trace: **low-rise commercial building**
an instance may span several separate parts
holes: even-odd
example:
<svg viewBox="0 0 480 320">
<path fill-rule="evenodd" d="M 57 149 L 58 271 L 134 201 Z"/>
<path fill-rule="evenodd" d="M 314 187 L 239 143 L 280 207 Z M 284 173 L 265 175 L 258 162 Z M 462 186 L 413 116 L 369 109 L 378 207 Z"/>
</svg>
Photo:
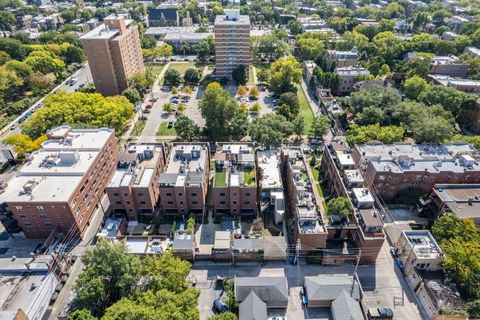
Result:
<svg viewBox="0 0 480 320">
<path fill-rule="evenodd" d="M 282 163 L 285 179 L 287 206 L 291 216 L 293 216 L 293 227 L 294 242 L 299 244 L 301 252 L 312 252 L 316 250 L 325 248 L 328 235 L 322 214 L 319 208 L 319 203 L 313 189 L 315 187 L 311 173 L 307 168 L 301 148 L 289 147 L 282 148 Z"/>
<path fill-rule="evenodd" d="M 215 172 L 212 191 L 212 202 L 215 215 L 256 216 L 257 212 L 257 180 L 254 149 L 247 144 L 235 143 L 230 144 L 219 144 L 216 152 L 214 156 L 214 168 Z"/>
<path fill-rule="evenodd" d="M 168 163 L 165 171 L 161 174 L 159 179 L 161 207 L 166 215 L 189 215 L 190 213 L 198 215 L 203 214 L 206 204 L 210 170 L 209 159 L 209 151 L 208 144 L 204 143 L 174 143 L 171 148 Z"/>
<path fill-rule="evenodd" d="M 147 217 L 151 217 L 157 213 L 156 210 L 159 203 L 159 190 L 158 179 L 165 166 L 166 158 L 163 145 L 159 144 L 134 144 L 129 146 L 125 152 L 119 156 L 119 161 L 115 172 L 106 188 L 106 192 L 108 196 L 113 213 L 123 213 L 130 221 L 141 220 Z"/>
<path fill-rule="evenodd" d="M 109 180 L 114 172 L 118 157 L 118 152 L 114 130 L 105 128 L 99 129 L 71 129 L 68 125 L 50 130 L 47 134 L 48 140 L 42 143 L 42 149 L 34 152 L 29 156 L 25 165 L 21 167 L 16 175 L 1 185 L 0 203 L 2 203 L 2 222 L 10 233 L 22 233 L 28 238 L 46 238 L 55 230 L 66 232 L 72 232 L 78 236 L 82 234 L 86 228 Z"/>
<path fill-rule="evenodd" d="M 366 186 L 370 188 L 378 195 L 387 200 L 393 199 L 401 193 L 410 188 L 416 188 L 425 193 L 429 193 L 437 183 L 460 183 L 464 184 L 480 182 L 480 165 L 478 161 L 480 157 L 479 151 L 469 144 L 461 142 L 444 145 L 417 144 L 399 143 L 387 145 L 379 143 L 368 143 L 355 146 L 352 155 L 355 165 L 363 174 Z"/>
<path fill-rule="evenodd" d="M 209 32 L 201 32 L 203 33 L 196 32 L 196 27 L 150 27 L 145 31 L 145 36 L 157 39 L 163 41 L 168 44 L 172 46 L 174 53 L 181 54 L 186 54 L 194 52 L 194 46 L 199 44 L 203 40 L 210 36 L 213 36 L 213 33 Z M 185 44 L 188 44 L 188 49 L 186 50 Z"/>
<path fill-rule="evenodd" d="M 265 210 L 270 210 L 273 212 L 274 220 L 276 224 L 282 223 L 284 219 L 285 209 L 284 189 L 281 178 L 280 165 L 280 160 L 279 156 L 275 150 L 269 150 L 265 151 L 257 151 L 257 163 L 259 170 L 259 175 L 260 179 L 259 183 L 260 193 L 260 208 L 262 213 Z"/>
</svg>

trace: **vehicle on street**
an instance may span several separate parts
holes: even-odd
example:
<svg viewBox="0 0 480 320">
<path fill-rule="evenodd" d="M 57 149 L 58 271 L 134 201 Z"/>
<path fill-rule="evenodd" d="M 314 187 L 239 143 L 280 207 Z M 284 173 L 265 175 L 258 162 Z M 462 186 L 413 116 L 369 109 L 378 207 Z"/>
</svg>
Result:
<svg viewBox="0 0 480 320">
<path fill-rule="evenodd" d="M 274 317 L 270 317 L 266 320 L 287 320 L 287 318 L 282 316 L 272 316 Z"/>
<path fill-rule="evenodd" d="M 369 308 L 368 311 L 367 315 L 369 320 L 387 320 L 394 319 L 394 314 L 392 309 L 388 308 Z"/>
<path fill-rule="evenodd" d="M 215 313 L 224 313 L 230 310 L 228 308 L 220 299 L 215 299 L 212 308 Z"/>
<path fill-rule="evenodd" d="M 18 125 L 14 124 L 11 126 L 10 127 L 11 132 L 12 131 L 16 129 L 17 127 L 18 129 Z"/>
<path fill-rule="evenodd" d="M 141 111 L 144 113 L 150 113 L 151 112 L 150 109 L 145 109 Z"/>
<path fill-rule="evenodd" d="M 152 105 L 150 104 L 146 104 L 145 107 L 147 109 L 152 109 Z"/>
<path fill-rule="evenodd" d="M 169 120 L 167 126 L 167 128 L 173 128 L 174 126 L 175 120 Z"/>
</svg>

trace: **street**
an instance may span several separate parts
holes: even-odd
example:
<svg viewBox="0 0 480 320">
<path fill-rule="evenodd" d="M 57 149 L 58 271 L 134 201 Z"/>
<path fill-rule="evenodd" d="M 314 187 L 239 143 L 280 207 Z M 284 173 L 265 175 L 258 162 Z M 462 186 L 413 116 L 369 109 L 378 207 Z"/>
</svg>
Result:
<svg viewBox="0 0 480 320">
<path fill-rule="evenodd" d="M 80 86 L 84 86 L 92 81 L 91 73 L 87 62 L 82 67 L 75 72 L 69 77 L 66 78 L 63 82 L 53 89 L 50 93 L 62 90 L 71 93 L 76 91 Z M 34 111 L 38 106 L 42 105 L 45 98 L 48 94 L 47 94 L 26 110 L 16 118 L 3 128 L 0 131 L 1 138 L 2 140 L 12 135 L 21 133 L 21 129 L 18 125 L 18 121 L 25 115 L 30 111 Z M 76 77 L 78 80 L 74 85 L 70 86 L 65 83 L 72 77 Z M 17 127 L 13 130 L 9 129 L 13 126 Z"/>
</svg>

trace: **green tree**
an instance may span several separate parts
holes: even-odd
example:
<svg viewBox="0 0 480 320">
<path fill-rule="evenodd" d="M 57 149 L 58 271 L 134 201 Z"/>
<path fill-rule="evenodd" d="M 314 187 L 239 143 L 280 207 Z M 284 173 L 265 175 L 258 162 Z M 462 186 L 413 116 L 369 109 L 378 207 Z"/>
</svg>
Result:
<svg viewBox="0 0 480 320">
<path fill-rule="evenodd" d="M 245 135 L 248 123 L 247 116 L 245 112 L 239 107 L 235 99 L 230 96 L 229 92 L 224 89 L 217 82 L 213 82 L 208 85 L 200 102 L 199 106 L 202 116 L 206 121 L 206 128 L 209 135 L 215 139 L 234 136 L 239 137 Z"/>
<path fill-rule="evenodd" d="M 199 139 L 200 137 L 200 128 L 191 119 L 187 117 L 182 115 L 182 116 L 178 117 L 176 122 L 175 125 L 175 130 L 178 137 L 183 141 L 194 141 Z"/>
<path fill-rule="evenodd" d="M 480 233 L 475 223 L 472 219 L 461 219 L 454 214 L 439 216 L 432 227 L 431 231 L 437 241 L 440 242 L 454 238 L 460 236 L 465 240 L 468 241 L 480 240 Z"/>
<path fill-rule="evenodd" d="M 16 22 L 16 19 L 14 15 L 10 12 L 4 10 L 0 10 L 0 30 L 6 30 L 11 31 Z"/>
<path fill-rule="evenodd" d="M 25 63 L 31 66 L 34 71 L 37 71 L 43 74 L 53 73 L 57 76 L 61 75 L 65 70 L 65 63 L 51 52 L 44 50 L 36 50 L 29 54 L 27 58 L 25 59 Z"/>
<path fill-rule="evenodd" d="M 298 115 L 292 122 L 294 129 L 293 133 L 299 137 L 301 137 L 305 132 L 306 123 L 305 119 L 302 115 Z"/>
<path fill-rule="evenodd" d="M 288 22 L 288 26 L 292 35 L 296 35 L 301 33 L 302 31 L 302 25 L 299 21 L 295 19 Z"/>
<path fill-rule="evenodd" d="M 23 160 L 27 154 L 39 149 L 40 149 L 42 143 L 47 139 L 46 135 L 43 135 L 34 140 L 31 139 L 28 135 L 22 134 L 17 134 L 6 138 L 3 141 L 3 143 L 13 146 L 18 158 Z"/>
<path fill-rule="evenodd" d="M 274 113 L 270 113 L 254 120 L 250 125 L 249 130 L 249 134 L 252 138 L 254 140 L 261 144 L 265 148 L 269 149 L 273 147 L 277 147 L 293 133 L 293 125 L 286 118 L 281 115 Z"/>
<path fill-rule="evenodd" d="M 290 121 L 297 117 L 298 114 L 300 109 L 299 100 L 297 94 L 291 92 L 287 92 L 280 95 L 279 104 L 280 106 L 277 112 L 282 115 Z"/>
<path fill-rule="evenodd" d="M 317 39 L 311 38 L 301 38 L 297 40 L 297 46 L 303 60 L 315 60 L 326 53 L 326 50 L 324 45 L 322 41 Z"/>
<path fill-rule="evenodd" d="M 0 66 L 3 66 L 7 61 L 11 60 L 11 59 L 10 55 L 3 51 L 0 51 Z"/>
<path fill-rule="evenodd" d="M 248 67 L 244 65 L 241 65 L 237 67 L 232 71 L 232 78 L 238 85 L 242 85 L 242 86 L 246 84 L 248 80 Z"/>
<path fill-rule="evenodd" d="M 404 92 L 407 97 L 408 98 L 414 100 L 418 98 L 421 93 L 427 90 L 429 86 L 426 80 L 418 76 L 413 76 L 413 77 L 406 79 L 404 83 Z"/>
<path fill-rule="evenodd" d="M 300 65 L 296 59 L 292 56 L 288 56 L 279 59 L 271 64 L 270 71 L 269 85 L 271 90 L 277 94 L 281 94 L 285 92 L 291 92 L 295 91 L 295 85 L 300 83 L 302 75 L 302 70 Z"/>
<path fill-rule="evenodd" d="M 462 109 L 470 109 L 474 108 L 477 98 L 473 95 L 465 93 L 456 89 L 452 87 L 448 87 L 440 85 L 433 85 L 428 87 L 428 89 L 421 92 L 417 99 L 422 102 L 428 105 L 433 105 L 438 104 L 443 106 L 447 110 L 451 112 L 454 116 L 458 116 Z"/>
<path fill-rule="evenodd" d="M 197 55 L 198 60 L 199 60 L 203 63 L 207 62 L 208 59 L 215 54 L 215 42 L 212 36 L 210 36 L 200 41 L 199 44 L 194 46 L 193 48 Z"/>
<path fill-rule="evenodd" d="M 327 133 L 331 126 L 331 122 L 329 118 L 328 117 L 323 115 L 320 115 L 315 117 L 310 130 L 310 136 L 314 138 L 321 139 L 323 139 L 323 136 Z"/>
<path fill-rule="evenodd" d="M 416 75 L 420 77 L 425 78 L 428 73 L 430 69 L 430 65 L 433 59 L 433 54 L 420 52 L 415 55 L 416 56 L 409 61 L 404 65 L 404 71 L 407 77 L 412 77 Z"/>
<path fill-rule="evenodd" d="M 357 123 L 362 124 L 372 124 L 379 123 L 382 125 L 387 125 L 391 123 L 391 117 L 396 105 L 401 101 L 400 97 L 396 90 L 391 88 L 386 88 L 375 85 L 368 89 L 361 90 L 357 92 L 352 93 L 349 103 L 349 109 L 354 113 Z"/>
<path fill-rule="evenodd" d="M 405 131 L 404 128 L 396 126 L 381 126 L 377 123 L 378 124 L 364 126 L 360 126 L 356 124 L 352 124 L 347 132 L 347 140 L 350 145 L 362 144 L 371 141 L 380 141 L 386 144 L 390 144 L 396 142 L 402 142 Z"/>
<path fill-rule="evenodd" d="M 200 80 L 200 76 L 198 70 L 195 68 L 191 68 L 187 69 L 184 75 L 184 83 L 187 84 L 192 85 L 196 85 L 198 84 Z"/>
<path fill-rule="evenodd" d="M 24 45 L 19 41 L 15 39 L 7 38 L 0 38 L 0 51 L 4 51 L 5 52 L 13 59 L 20 60 L 18 61 L 23 61 L 30 51 L 30 49 L 25 45 Z"/>
<path fill-rule="evenodd" d="M 72 45 L 70 45 L 67 49 L 67 50 L 65 54 L 66 62 L 67 64 L 76 63 L 80 63 L 84 62 L 86 57 L 85 54 L 84 50 L 76 46 Z"/>
<path fill-rule="evenodd" d="M 126 97 L 132 104 L 135 104 L 141 101 L 141 97 L 140 94 L 136 88 L 132 87 L 125 89 L 122 93 L 122 95 Z"/>
<path fill-rule="evenodd" d="M 101 240 L 92 251 L 87 251 L 81 260 L 85 266 L 84 272 L 80 274 L 74 286 L 74 290 L 76 294 L 76 304 L 81 308 L 88 309 L 94 314 L 101 314 L 108 307 L 117 300 L 134 292 L 142 275 L 141 260 L 136 256 L 125 253 L 125 245 L 121 244 L 111 244 L 105 240 Z"/>
<path fill-rule="evenodd" d="M 60 91 L 46 97 L 43 107 L 30 116 L 29 121 L 22 123 L 23 132 L 35 138 L 46 132 L 49 128 L 64 124 L 76 125 L 77 124 L 85 124 L 95 127 L 106 127 L 113 128 L 119 135 L 125 128 L 126 121 L 134 115 L 134 106 L 123 96 L 104 97 L 99 94 L 87 94 L 79 92 L 71 93 Z"/>
<path fill-rule="evenodd" d="M 165 72 L 164 77 L 164 83 L 168 85 L 177 86 L 179 86 L 181 83 L 181 76 L 179 72 L 175 69 L 170 68 Z"/>
<path fill-rule="evenodd" d="M 90 311 L 83 309 L 79 309 L 81 310 L 77 310 L 72 313 L 69 314 L 67 318 L 69 319 L 67 320 L 97 320 L 97 318 L 91 315 Z"/>
<path fill-rule="evenodd" d="M 347 197 L 336 197 L 328 201 L 327 206 L 328 214 L 331 216 L 337 216 L 341 218 L 346 218 L 353 213 L 353 208 L 350 201 Z"/>
<path fill-rule="evenodd" d="M 136 88 L 138 92 L 146 92 L 147 89 L 153 84 L 153 80 L 152 78 L 148 76 L 147 72 L 139 72 L 134 74 L 129 77 L 128 82 L 129 86 L 132 87 Z"/>
</svg>

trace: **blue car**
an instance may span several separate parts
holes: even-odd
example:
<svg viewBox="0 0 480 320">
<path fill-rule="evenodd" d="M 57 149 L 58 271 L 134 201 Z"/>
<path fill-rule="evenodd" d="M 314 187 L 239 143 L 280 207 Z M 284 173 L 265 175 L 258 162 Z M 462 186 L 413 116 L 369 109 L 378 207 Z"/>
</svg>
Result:
<svg viewBox="0 0 480 320">
<path fill-rule="evenodd" d="M 214 312 L 219 313 L 223 313 L 229 311 L 228 307 L 219 299 L 215 299 L 217 300 L 214 300 L 213 307 Z"/>
</svg>

